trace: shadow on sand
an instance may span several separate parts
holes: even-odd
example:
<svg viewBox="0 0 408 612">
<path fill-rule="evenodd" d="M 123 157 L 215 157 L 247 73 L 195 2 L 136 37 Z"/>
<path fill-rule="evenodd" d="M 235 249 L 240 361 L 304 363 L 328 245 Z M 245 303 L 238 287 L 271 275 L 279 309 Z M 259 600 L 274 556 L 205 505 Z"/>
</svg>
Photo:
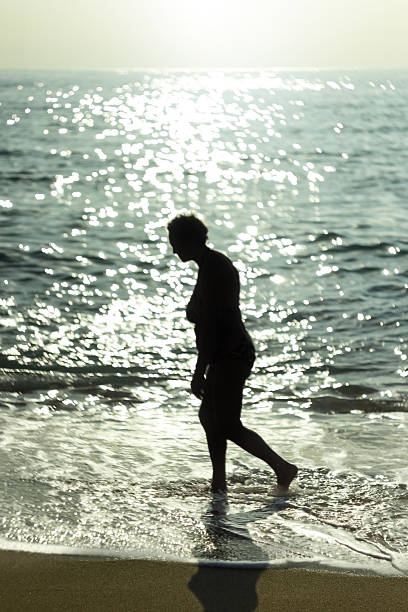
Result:
<svg viewBox="0 0 408 612">
<path fill-rule="evenodd" d="M 252 612 L 257 608 L 258 602 L 256 586 L 260 576 L 267 569 L 269 557 L 266 552 L 254 543 L 250 536 L 247 525 L 286 508 L 285 500 L 281 498 L 279 502 L 252 511 L 227 514 L 228 508 L 227 494 L 214 494 L 207 510 L 202 517 L 206 532 L 206 549 L 201 548 L 194 551 L 196 557 L 201 558 L 205 557 L 207 560 L 198 563 L 198 571 L 189 582 L 188 586 L 202 604 L 205 612 Z M 237 564 L 220 565 L 224 559 L 238 559 Z M 242 563 L 239 559 L 251 559 L 251 564 Z"/>
</svg>

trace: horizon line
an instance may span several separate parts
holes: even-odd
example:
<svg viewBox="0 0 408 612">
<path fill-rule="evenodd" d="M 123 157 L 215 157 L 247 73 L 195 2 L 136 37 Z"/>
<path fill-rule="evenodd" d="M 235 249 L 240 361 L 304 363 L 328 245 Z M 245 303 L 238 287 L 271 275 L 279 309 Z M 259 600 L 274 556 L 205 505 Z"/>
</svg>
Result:
<svg viewBox="0 0 408 612">
<path fill-rule="evenodd" d="M 78 68 L 74 67 L 70 68 L 66 67 L 10 67 L 0 66 L 0 71 L 33 71 L 86 72 L 115 72 L 119 73 L 138 72 L 251 72 L 255 71 L 276 72 L 286 72 L 290 71 L 307 72 L 332 71 L 399 71 L 408 70 L 408 66 L 390 66 L 386 67 L 378 66 L 257 66 L 256 65 L 239 67 L 229 66 L 208 66 L 204 67 L 178 66 L 163 66 L 119 67 L 100 67 Z"/>
</svg>

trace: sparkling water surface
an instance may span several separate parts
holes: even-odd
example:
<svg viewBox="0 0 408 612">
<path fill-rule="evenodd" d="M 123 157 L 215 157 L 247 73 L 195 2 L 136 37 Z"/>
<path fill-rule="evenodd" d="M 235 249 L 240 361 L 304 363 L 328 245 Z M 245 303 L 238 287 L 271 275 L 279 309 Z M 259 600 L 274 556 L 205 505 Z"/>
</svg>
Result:
<svg viewBox="0 0 408 612">
<path fill-rule="evenodd" d="M 145 556 L 250 561 L 282 560 L 342 567 L 345 563 L 381 573 L 408 573 L 407 445 L 407 190 L 406 105 L 408 73 L 400 72 L 121 72 L 113 73 L 0 73 L 0 457 L 0 537 L 21 545 L 50 544 Z M 198 273 L 195 264 L 182 264 L 167 245 L 166 224 L 175 213 L 188 210 L 205 216 L 212 246 L 229 255 L 241 273 L 241 309 L 257 349 L 257 360 L 245 391 L 244 423 L 259 432 L 277 451 L 302 468 L 290 496 L 279 495 L 272 472 L 232 444 L 228 445 L 229 501 L 211 498 L 208 487 L 210 467 L 204 434 L 197 420 L 198 402 L 188 392 L 195 356 L 193 331 L 183 312 Z"/>
</svg>

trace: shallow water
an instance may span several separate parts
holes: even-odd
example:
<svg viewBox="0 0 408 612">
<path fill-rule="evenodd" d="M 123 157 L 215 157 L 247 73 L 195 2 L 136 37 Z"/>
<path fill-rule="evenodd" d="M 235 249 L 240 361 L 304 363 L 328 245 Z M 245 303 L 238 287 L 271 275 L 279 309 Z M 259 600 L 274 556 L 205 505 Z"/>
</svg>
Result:
<svg viewBox="0 0 408 612">
<path fill-rule="evenodd" d="M 284 407 L 275 407 L 273 416 L 248 413 L 246 423 L 255 426 L 286 455 L 302 459 L 302 470 L 292 492 L 285 496 L 276 489 L 271 472 L 235 448 L 230 447 L 228 468 L 230 474 L 228 504 L 221 498 L 213 500 L 208 488 L 208 469 L 205 444 L 192 409 L 179 408 L 177 412 L 157 409 L 153 418 L 142 406 L 135 408 L 125 423 L 112 408 L 105 407 L 105 415 L 61 413 L 16 415 L 14 429 L 8 421 L 8 433 L 2 448 L 2 482 L 1 509 L 3 531 L 10 540 L 34 544 L 61 544 L 81 550 L 85 547 L 131 555 L 141 551 L 152 558 L 200 558 L 234 561 L 319 560 L 323 562 L 346 562 L 378 571 L 406 570 L 407 502 L 406 471 L 396 472 L 393 462 L 382 462 L 378 471 L 378 455 L 386 455 L 391 444 L 402 457 L 404 444 L 399 427 L 406 424 L 402 414 L 387 415 L 368 425 L 366 416 L 353 414 L 339 415 L 334 424 L 333 415 L 307 414 L 308 418 Z M 364 448 L 364 465 L 356 465 Z M 150 444 L 153 430 L 155 445 Z"/>
<path fill-rule="evenodd" d="M 406 554 L 408 541 L 406 441 L 408 410 L 406 389 L 407 329 L 406 149 L 401 134 L 406 124 L 407 73 L 333 73 L 315 71 L 306 73 L 42 73 L 0 74 L 0 284 L 0 327 L 1 537 L 25 547 L 40 543 L 160 557 L 312 563 L 338 567 L 349 564 L 379 572 L 407 573 Z M 200 212 L 207 218 L 212 245 L 230 256 L 241 272 L 242 312 L 257 348 L 257 360 L 245 392 L 244 422 L 258 431 L 280 453 L 301 466 L 298 482 L 288 498 L 276 492 L 273 474 L 231 444 L 228 449 L 230 482 L 228 500 L 212 500 L 208 490 L 209 464 L 204 436 L 197 419 L 198 402 L 187 392 L 194 359 L 193 332 L 183 315 L 197 270 L 176 260 L 168 246 L 165 228 L 168 219 L 182 208 Z"/>
</svg>

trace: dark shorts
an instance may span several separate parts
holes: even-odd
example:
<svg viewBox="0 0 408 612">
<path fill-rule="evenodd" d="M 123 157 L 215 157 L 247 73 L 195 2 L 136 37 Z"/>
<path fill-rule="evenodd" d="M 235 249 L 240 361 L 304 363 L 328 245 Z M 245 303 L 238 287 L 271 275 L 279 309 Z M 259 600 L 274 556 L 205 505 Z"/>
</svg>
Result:
<svg viewBox="0 0 408 612">
<path fill-rule="evenodd" d="M 243 389 L 246 381 L 251 371 L 253 362 L 235 359 L 227 359 L 210 365 L 207 372 L 203 398 L 199 413 L 200 420 L 205 430 L 220 433 L 226 437 L 236 429 L 243 426 L 240 420 L 242 405 Z"/>
</svg>

